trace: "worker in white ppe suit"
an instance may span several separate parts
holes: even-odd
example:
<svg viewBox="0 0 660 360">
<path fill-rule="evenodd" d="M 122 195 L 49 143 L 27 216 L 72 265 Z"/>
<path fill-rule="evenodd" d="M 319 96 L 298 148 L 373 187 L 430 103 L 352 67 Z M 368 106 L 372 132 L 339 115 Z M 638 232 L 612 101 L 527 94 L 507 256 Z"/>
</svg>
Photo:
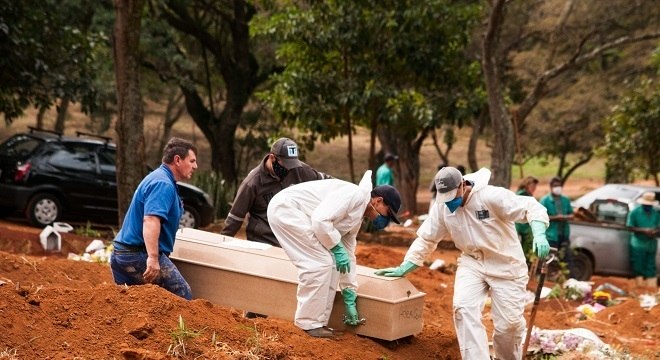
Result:
<svg viewBox="0 0 660 360">
<path fill-rule="evenodd" d="M 332 337 L 336 335 L 327 327 L 338 283 L 341 289 L 345 305 L 344 323 L 355 326 L 360 323 L 356 305 L 357 291 L 355 250 L 356 246 L 356 237 L 364 217 L 370 219 L 376 228 L 384 228 L 391 220 L 400 223 L 396 216 L 401 204 L 400 195 L 394 187 L 387 185 L 379 186 L 372 189 L 371 178 L 371 171 L 367 171 L 358 185 L 336 179 L 320 180 L 293 185 L 277 193 L 269 203 L 267 214 L 270 226 L 281 246 L 298 270 L 297 307 L 295 315 L 295 325 L 306 331 L 310 335 L 316 337 Z"/>
<path fill-rule="evenodd" d="M 473 360 L 490 360 L 486 329 L 481 321 L 481 317 L 488 291 L 491 295 L 491 313 L 494 325 L 493 344 L 496 358 L 502 360 L 518 360 L 522 358 L 522 343 L 525 330 L 524 299 L 528 277 L 525 257 L 514 226 L 514 222 L 528 222 L 532 228 L 534 249 L 540 258 L 546 257 L 550 249 L 544 233 L 550 221 L 545 208 L 532 197 L 516 195 L 508 189 L 488 185 L 491 173 L 487 168 L 464 176 L 454 167 L 445 167 L 436 173 L 435 180 L 438 192 L 435 205 L 427 218 L 417 231 L 417 237 L 407 252 L 403 263 L 399 267 L 379 270 L 377 274 L 387 276 L 402 276 L 422 265 L 425 258 L 434 251 L 439 240 L 450 236 L 461 253 L 455 279 L 453 303 L 453 318 L 462 358 Z"/>
</svg>

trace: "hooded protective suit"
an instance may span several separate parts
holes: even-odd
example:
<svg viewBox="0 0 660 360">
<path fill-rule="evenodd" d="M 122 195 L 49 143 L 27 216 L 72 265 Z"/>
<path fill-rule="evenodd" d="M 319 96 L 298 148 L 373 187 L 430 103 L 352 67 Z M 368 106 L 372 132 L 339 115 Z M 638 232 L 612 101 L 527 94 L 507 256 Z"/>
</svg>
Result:
<svg viewBox="0 0 660 360">
<path fill-rule="evenodd" d="M 321 180 L 294 185 L 276 194 L 270 202 L 267 213 L 270 226 L 281 246 L 298 270 L 297 308 L 295 316 L 295 325 L 305 330 L 315 329 L 327 325 L 335 296 L 338 282 L 341 288 L 351 288 L 357 291 L 355 250 L 357 234 L 372 192 L 371 171 L 367 171 L 358 185 L 336 179 Z M 341 241 L 350 258 L 350 272 L 341 275 L 336 269 L 335 260 L 330 250 Z"/>
<path fill-rule="evenodd" d="M 481 317 L 487 293 L 491 290 L 492 306 L 492 318 L 494 323 L 493 344 L 496 357 L 503 360 L 521 360 L 522 338 L 525 330 L 524 307 L 524 296 L 528 279 L 525 257 L 516 233 L 514 222 L 542 221 L 547 225 L 549 221 L 545 208 L 532 197 L 516 195 L 507 189 L 488 185 L 491 172 L 487 169 L 482 169 L 475 173 L 465 175 L 464 179 L 473 183 L 472 189 L 464 205 L 452 213 L 444 203 L 437 203 L 418 230 L 416 239 L 406 254 L 405 260 L 422 267 L 425 258 L 434 250 L 441 239 L 450 237 L 462 252 L 458 260 L 458 267 L 455 280 L 453 304 L 455 327 L 463 359 L 489 359 L 488 339 Z"/>
</svg>

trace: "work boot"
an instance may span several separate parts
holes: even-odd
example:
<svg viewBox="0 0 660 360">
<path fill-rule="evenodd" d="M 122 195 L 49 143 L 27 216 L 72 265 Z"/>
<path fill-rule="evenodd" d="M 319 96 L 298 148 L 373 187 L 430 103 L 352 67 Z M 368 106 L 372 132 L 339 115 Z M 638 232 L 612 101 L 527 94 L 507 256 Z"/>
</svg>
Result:
<svg viewBox="0 0 660 360">
<path fill-rule="evenodd" d="M 320 327 L 314 329 L 304 330 L 308 335 L 319 338 L 333 338 L 336 336 L 333 331 L 324 327 Z"/>
</svg>

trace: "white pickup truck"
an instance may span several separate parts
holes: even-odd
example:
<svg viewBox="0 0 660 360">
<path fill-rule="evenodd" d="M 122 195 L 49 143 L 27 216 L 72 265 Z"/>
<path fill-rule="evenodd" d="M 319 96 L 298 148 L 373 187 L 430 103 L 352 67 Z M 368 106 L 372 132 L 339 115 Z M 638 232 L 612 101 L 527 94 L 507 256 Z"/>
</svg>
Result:
<svg viewBox="0 0 660 360">
<path fill-rule="evenodd" d="M 628 212 L 637 205 L 636 201 L 644 192 L 651 191 L 655 192 L 656 199 L 660 199 L 660 187 L 653 187 L 637 185 L 607 184 L 586 194 L 572 202 L 576 214 L 575 219 L 570 221 L 570 238 L 573 251 L 574 275 L 576 279 L 586 281 L 594 274 L 601 275 L 633 276 L 630 264 L 629 249 L 630 232 L 625 225 Z M 660 276 L 660 251 L 656 258 L 657 269 Z"/>
</svg>

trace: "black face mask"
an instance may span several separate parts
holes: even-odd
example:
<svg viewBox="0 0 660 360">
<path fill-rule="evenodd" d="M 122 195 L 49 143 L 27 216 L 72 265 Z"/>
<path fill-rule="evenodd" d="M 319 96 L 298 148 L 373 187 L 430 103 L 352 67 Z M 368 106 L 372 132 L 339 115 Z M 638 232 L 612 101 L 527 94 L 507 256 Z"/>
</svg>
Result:
<svg viewBox="0 0 660 360">
<path fill-rule="evenodd" d="M 289 172 L 289 170 L 283 166 L 279 164 L 277 160 L 272 161 L 272 168 L 276 176 L 281 179 L 284 179 Z"/>
</svg>

